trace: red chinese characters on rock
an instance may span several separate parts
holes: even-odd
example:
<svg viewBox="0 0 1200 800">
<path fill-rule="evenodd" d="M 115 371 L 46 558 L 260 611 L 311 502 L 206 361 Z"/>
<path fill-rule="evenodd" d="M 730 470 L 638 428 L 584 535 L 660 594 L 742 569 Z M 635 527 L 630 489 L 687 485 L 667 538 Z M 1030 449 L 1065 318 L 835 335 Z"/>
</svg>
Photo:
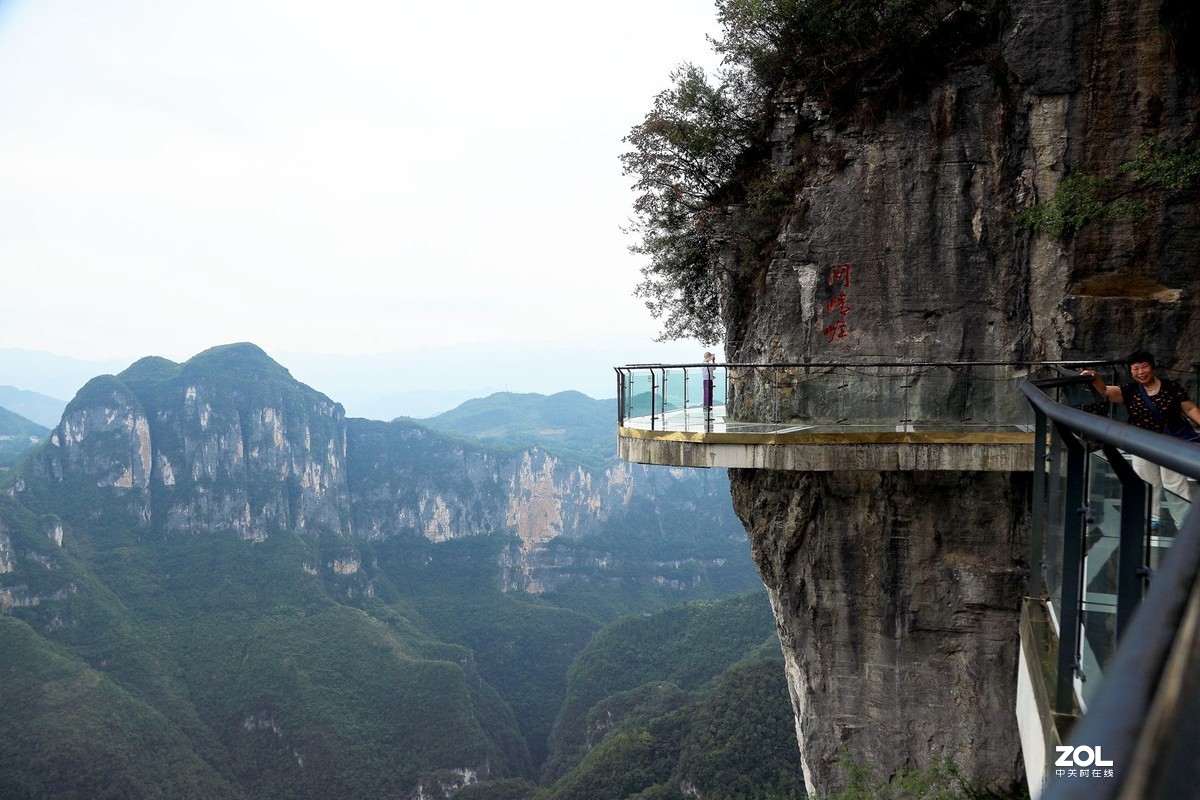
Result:
<svg viewBox="0 0 1200 800">
<path fill-rule="evenodd" d="M 845 339 L 848 335 L 847 317 L 853 309 L 847 302 L 847 290 L 851 285 L 851 273 L 852 265 L 848 263 L 832 264 L 827 283 L 831 286 L 836 286 L 840 287 L 838 294 L 830 298 L 826 307 L 827 312 L 838 315 L 823 329 L 822 334 L 827 337 L 827 343 L 832 343 L 838 339 Z"/>
</svg>

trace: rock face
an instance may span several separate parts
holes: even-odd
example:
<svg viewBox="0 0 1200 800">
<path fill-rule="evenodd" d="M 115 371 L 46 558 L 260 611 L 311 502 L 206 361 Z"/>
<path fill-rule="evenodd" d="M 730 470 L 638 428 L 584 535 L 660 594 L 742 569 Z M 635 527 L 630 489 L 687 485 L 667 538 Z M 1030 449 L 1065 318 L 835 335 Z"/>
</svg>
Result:
<svg viewBox="0 0 1200 800">
<path fill-rule="evenodd" d="M 857 761 L 875 766 L 883 774 L 899 766 L 926 765 L 934 754 L 952 759 L 968 779 L 1003 782 L 1021 774 L 1013 716 L 1017 659 L 1015 610 L 1027 573 L 1027 476 L 992 473 L 790 473 L 762 471 L 734 480 L 734 502 L 746 521 L 754 552 L 775 612 L 798 729 L 805 775 L 818 786 L 840 777 L 831 768 L 845 746 Z"/>
<path fill-rule="evenodd" d="M 538 593 L 599 573 L 617 574 L 623 566 L 610 550 L 592 548 L 587 539 L 630 514 L 659 525 L 705 525 L 711 511 L 727 505 L 727 486 L 720 474 L 700 474 L 687 470 L 663 470 L 622 463 L 591 471 L 538 448 L 499 454 L 455 444 L 416 423 L 400 420 L 386 423 L 355 419 L 349 421 L 350 497 L 355 535 L 370 540 L 417 534 L 434 543 L 503 531 L 514 534 L 518 543 L 504 555 L 505 589 Z M 682 554 L 683 562 L 643 564 L 658 582 L 670 582 L 721 565 Z"/>
<path fill-rule="evenodd" d="M 777 244 L 759 264 L 740 263 L 732 248 L 724 257 L 731 280 L 724 291 L 728 362 L 1000 360 L 1115 357 L 1148 345 L 1166 365 L 1191 363 L 1200 317 L 1195 264 L 1200 242 L 1196 199 L 1191 195 L 1152 200 L 1145 218 L 1096 226 L 1063 242 L 1015 228 L 1013 214 L 1049 196 L 1072 171 L 1112 176 L 1151 135 L 1173 142 L 1195 137 L 1200 98 L 1194 74 L 1161 24 L 1179 9 L 1148 0 L 1115 4 L 1014 0 L 998 37 L 970 59 L 951 66 L 926 92 L 869 124 L 797 96 L 776 101 L 768 170 L 801 174 L 794 202 L 781 219 Z M 809 790 L 832 791 L 844 777 L 833 765 L 839 747 L 884 773 L 949 755 L 972 783 L 1007 787 L 1023 777 L 1014 716 L 1018 605 L 1026 569 L 1028 480 L 1025 475 L 832 473 L 803 475 L 744 470 L 731 474 L 734 499 L 777 613 Z"/>
<path fill-rule="evenodd" d="M 154 358 L 140 360 L 119 376 L 102 376 L 89 382 L 67 408 L 40 459 L 53 480 L 94 482 L 99 488 L 129 489 L 128 501 L 144 523 L 178 535 L 231 530 L 244 539 L 261 541 L 274 531 L 320 529 L 339 534 L 349 533 L 349 515 L 346 506 L 344 413 L 339 405 L 292 380 L 286 371 L 253 345 L 232 345 L 207 351 L 182 366 Z"/>
</svg>

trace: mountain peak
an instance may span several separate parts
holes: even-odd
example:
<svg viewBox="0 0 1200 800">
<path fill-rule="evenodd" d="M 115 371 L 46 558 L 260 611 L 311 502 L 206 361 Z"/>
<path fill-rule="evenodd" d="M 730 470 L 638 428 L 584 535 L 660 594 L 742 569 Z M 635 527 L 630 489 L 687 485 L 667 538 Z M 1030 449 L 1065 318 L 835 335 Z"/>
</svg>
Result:
<svg viewBox="0 0 1200 800">
<path fill-rule="evenodd" d="M 258 346 L 248 342 L 242 342 L 213 347 L 194 356 L 183 364 L 182 370 L 191 375 L 204 375 L 214 373 L 232 374 L 242 378 L 261 379 L 270 378 L 277 379 L 294 380 L 289 371 L 273 359 Z"/>
<path fill-rule="evenodd" d="M 124 381 L 152 381 L 167 380 L 174 377 L 180 369 L 180 365 L 163 357 L 155 356 L 149 356 L 139 359 L 116 376 Z"/>
</svg>

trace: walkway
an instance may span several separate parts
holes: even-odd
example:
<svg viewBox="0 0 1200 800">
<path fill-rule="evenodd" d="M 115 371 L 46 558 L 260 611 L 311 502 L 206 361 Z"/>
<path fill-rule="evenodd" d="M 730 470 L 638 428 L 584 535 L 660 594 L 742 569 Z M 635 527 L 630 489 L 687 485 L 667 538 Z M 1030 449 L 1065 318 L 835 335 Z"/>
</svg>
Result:
<svg viewBox="0 0 1200 800">
<path fill-rule="evenodd" d="M 618 367 L 618 448 L 620 457 L 637 463 L 694 467 L 749 468 L 813 471 L 865 470 L 1031 471 L 1032 467 L 1033 414 L 1016 389 L 1019 381 L 1038 371 L 1052 371 L 1057 364 L 947 362 L 911 364 L 881 363 L 827 364 L 719 364 L 712 371 L 714 406 L 708 413 L 701 405 L 702 386 L 709 373 L 704 365 L 638 365 Z"/>
</svg>

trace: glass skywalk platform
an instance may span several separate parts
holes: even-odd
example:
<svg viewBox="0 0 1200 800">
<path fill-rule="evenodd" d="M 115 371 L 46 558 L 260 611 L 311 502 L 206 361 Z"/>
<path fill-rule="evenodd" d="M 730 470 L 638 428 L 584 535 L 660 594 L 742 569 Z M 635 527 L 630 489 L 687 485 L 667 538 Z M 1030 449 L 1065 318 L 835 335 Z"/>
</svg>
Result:
<svg viewBox="0 0 1200 800">
<path fill-rule="evenodd" d="M 834 435 L 842 437 L 905 433 L 950 433 L 945 425 L 927 423 L 871 424 L 801 424 L 777 422 L 750 422 L 727 419 L 725 406 L 719 405 L 707 410 L 700 408 L 676 409 L 654 417 L 646 416 L 626 418 L 622 427 L 633 430 L 672 432 L 697 432 L 721 434 L 779 435 L 801 433 L 811 436 L 820 435 Z M 961 434 L 999 433 L 1032 434 L 1032 424 L 1017 423 L 1010 425 L 961 425 Z"/>
<path fill-rule="evenodd" d="M 1033 413 L 1015 388 L 1021 379 L 1059 366 L 1053 363 L 950 362 L 928 363 L 633 365 L 618 368 L 618 451 L 621 458 L 638 463 L 694 467 L 757 468 L 814 471 L 859 470 L 915 470 L 1026 471 L 1032 470 Z"/>
</svg>

